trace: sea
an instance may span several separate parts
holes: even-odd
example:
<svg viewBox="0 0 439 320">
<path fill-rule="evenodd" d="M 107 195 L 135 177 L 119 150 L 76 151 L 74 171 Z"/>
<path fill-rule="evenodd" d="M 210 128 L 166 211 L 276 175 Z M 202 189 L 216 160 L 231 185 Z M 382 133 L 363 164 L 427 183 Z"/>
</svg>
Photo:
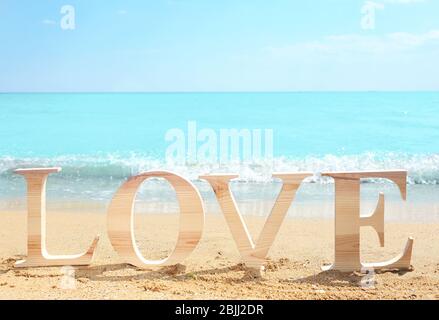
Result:
<svg viewBox="0 0 439 320">
<path fill-rule="evenodd" d="M 392 182 L 380 179 L 365 179 L 361 186 L 362 216 L 372 213 L 380 192 L 384 192 L 387 200 L 386 219 L 394 221 L 425 222 L 439 221 L 439 92 L 331 92 L 257 93 L 9 93 L 0 95 L 0 212 L 26 210 L 26 184 L 23 177 L 14 173 L 17 168 L 61 167 L 62 171 L 49 177 L 47 185 L 48 211 L 105 212 L 115 192 L 128 177 L 151 170 L 168 170 L 181 175 L 192 181 L 199 190 L 207 213 L 222 214 L 209 184 L 198 177 L 203 174 L 234 173 L 240 176 L 231 182 L 231 189 L 243 215 L 268 216 L 282 183 L 270 176 L 275 172 L 309 171 L 314 174 L 301 185 L 288 213 L 289 217 L 305 219 L 334 218 L 334 185 L 332 180 L 321 176 L 324 171 L 382 170 L 403 169 L 408 171 L 408 200 L 403 201 L 396 186 Z M 173 189 L 163 179 L 150 179 L 143 184 L 136 198 L 136 213 L 178 213 L 178 203 Z M 237 139 L 228 141 L 225 132 L 237 134 Z"/>
</svg>

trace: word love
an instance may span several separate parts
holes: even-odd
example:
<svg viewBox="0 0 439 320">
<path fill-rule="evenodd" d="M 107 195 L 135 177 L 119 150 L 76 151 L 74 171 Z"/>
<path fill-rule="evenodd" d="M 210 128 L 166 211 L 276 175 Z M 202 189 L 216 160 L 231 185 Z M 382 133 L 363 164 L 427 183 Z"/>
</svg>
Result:
<svg viewBox="0 0 439 320">
<path fill-rule="evenodd" d="M 112 199 L 107 215 L 108 236 L 115 251 L 128 263 L 141 268 L 170 265 L 180 263 L 191 254 L 198 244 L 202 236 L 205 214 L 202 200 L 198 190 L 191 182 L 176 174 L 165 171 L 151 171 L 130 178 L 121 186 Z M 360 217 L 360 181 L 364 178 L 383 178 L 394 182 L 399 188 L 402 198 L 406 200 L 407 171 L 380 171 L 376 172 L 330 172 L 321 174 L 333 178 L 335 183 L 335 262 L 328 268 L 347 272 L 360 270 L 364 268 L 386 268 L 409 269 L 412 254 L 413 238 L 409 238 L 403 252 L 392 260 L 372 263 L 362 263 L 360 256 L 360 228 L 367 226 L 374 228 L 380 240 L 380 245 L 384 247 L 384 215 L 385 203 L 384 194 L 380 194 L 378 203 L 374 212 L 369 217 Z M 230 230 L 244 263 L 250 272 L 261 274 L 267 255 L 272 245 L 298 189 L 304 179 L 313 174 L 306 172 L 297 173 L 274 173 L 273 177 L 281 180 L 283 184 L 281 190 L 260 234 L 259 239 L 255 242 L 250 235 L 229 186 L 230 181 L 239 176 L 231 174 L 209 175 L 199 176 L 210 184 L 218 200 Z M 175 189 L 180 208 L 180 222 L 178 240 L 172 253 L 164 260 L 146 260 L 139 251 L 134 238 L 134 202 L 139 186 L 149 178 L 165 178 Z M 89 249 L 83 254 L 67 256 L 54 256 L 49 254 L 46 248 L 46 182 L 49 174 L 59 172 L 62 168 L 39 168 L 37 169 L 19 169 L 14 172 L 24 176 L 27 182 L 28 226 L 27 258 L 16 263 L 15 267 L 26 267 L 72 265 L 90 265 L 99 239 L 96 237 Z"/>
</svg>

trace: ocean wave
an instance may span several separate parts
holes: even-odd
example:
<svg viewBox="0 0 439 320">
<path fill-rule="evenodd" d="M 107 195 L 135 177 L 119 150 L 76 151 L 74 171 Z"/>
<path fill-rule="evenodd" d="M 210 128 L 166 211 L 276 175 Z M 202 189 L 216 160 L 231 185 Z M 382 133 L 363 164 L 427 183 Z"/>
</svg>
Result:
<svg viewBox="0 0 439 320">
<path fill-rule="evenodd" d="M 61 177 L 69 177 L 87 179 L 107 178 L 112 179 L 122 179 L 143 172 L 151 170 L 167 170 L 175 172 L 195 181 L 199 175 L 213 173 L 238 173 L 240 181 L 248 181 L 265 182 L 273 180 L 270 175 L 274 172 L 312 171 L 315 175 L 307 181 L 317 183 L 332 183 L 332 179 L 321 177 L 320 172 L 329 171 L 382 170 L 402 169 L 408 171 L 408 184 L 439 184 L 439 154 L 417 154 L 387 153 L 383 154 L 371 153 L 364 153 L 359 155 L 340 155 L 310 156 L 301 158 L 281 157 L 268 160 L 262 160 L 249 163 L 231 162 L 223 164 L 202 163 L 178 164 L 164 161 L 159 159 L 137 154 L 126 156 L 116 154 L 91 156 L 87 155 L 70 155 L 51 157 L 27 157 L 19 158 L 8 156 L 0 157 L 0 177 L 7 178 L 13 176 L 13 170 L 19 168 L 44 167 L 51 167 L 55 166 L 62 167 Z"/>
</svg>

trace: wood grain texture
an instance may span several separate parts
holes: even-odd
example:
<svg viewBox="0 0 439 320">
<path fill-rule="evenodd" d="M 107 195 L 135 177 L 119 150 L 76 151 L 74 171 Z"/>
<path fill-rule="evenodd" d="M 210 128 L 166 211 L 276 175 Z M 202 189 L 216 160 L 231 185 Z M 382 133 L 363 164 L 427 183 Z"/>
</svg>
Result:
<svg viewBox="0 0 439 320">
<path fill-rule="evenodd" d="M 407 172 L 403 170 L 397 170 L 393 171 L 355 172 L 334 172 L 322 173 L 322 175 L 334 178 L 335 182 L 335 257 L 333 265 L 322 268 L 326 270 L 332 269 L 346 272 L 359 271 L 365 267 L 379 269 L 388 268 L 409 269 L 411 258 L 413 242 L 413 238 L 409 238 L 402 254 L 395 258 L 388 261 L 375 263 L 362 263 L 360 256 L 360 227 L 367 226 L 372 226 L 377 233 L 380 241 L 380 245 L 384 247 L 384 221 L 385 201 L 384 194 L 380 194 L 379 201 L 374 213 L 370 216 L 366 217 L 360 217 L 360 180 L 364 178 L 384 178 L 392 181 L 397 184 L 403 199 L 406 200 L 406 186 Z"/>
<path fill-rule="evenodd" d="M 16 169 L 15 173 L 23 175 L 27 183 L 27 227 L 28 231 L 27 250 L 27 256 L 25 260 L 16 261 L 15 267 L 35 267 L 77 265 L 89 265 L 93 258 L 94 253 L 99 237 L 95 238 L 90 248 L 84 253 L 76 255 L 59 255 L 55 256 L 48 253 L 46 246 L 46 184 L 47 178 L 50 173 L 58 173 L 62 168 L 33 168 L 31 169 Z"/>
<path fill-rule="evenodd" d="M 211 185 L 218 200 L 229 228 L 246 267 L 258 270 L 262 270 L 263 266 L 266 262 L 266 257 L 277 235 L 288 210 L 302 181 L 307 177 L 312 175 L 312 173 L 276 173 L 272 175 L 275 178 L 281 179 L 283 183 L 282 188 L 260 234 L 258 241 L 254 243 L 229 187 L 230 180 L 237 178 L 237 175 L 229 174 L 203 175 L 198 178 L 207 180 Z"/>
<path fill-rule="evenodd" d="M 196 188 L 191 182 L 176 174 L 166 171 L 151 171 L 129 178 L 119 189 L 113 198 L 108 211 L 107 222 L 109 239 L 113 247 L 126 262 L 141 268 L 149 268 L 155 266 L 173 265 L 182 262 L 195 248 L 201 239 L 204 223 L 204 209 L 200 194 Z M 148 260 L 143 257 L 136 244 L 134 236 L 134 202 L 137 191 L 141 184 L 148 178 L 164 178 L 172 185 L 176 193 L 180 208 L 180 214 L 179 233 L 176 246 L 169 257 L 161 260 Z"/>
</svg>

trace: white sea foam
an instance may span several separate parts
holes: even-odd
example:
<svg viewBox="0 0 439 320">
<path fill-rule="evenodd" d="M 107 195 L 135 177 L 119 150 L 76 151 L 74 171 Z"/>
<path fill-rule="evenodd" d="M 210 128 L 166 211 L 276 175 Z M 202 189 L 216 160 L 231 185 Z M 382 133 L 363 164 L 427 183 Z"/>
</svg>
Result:
<svg viewBox="0 0 439 320">
<path fill-rule="evenodd" d="M 332 183 L 332 179 L 321 177 L 320 172 L 329 171 L 378 170 L 404 169 L 408 171 L 408 184 L 421 184 L 434 185 L 439 184 L 439 154 L 416 154 L 388 153 L 382 154 L 368 153 L 357 155 L 338 155 L 310 156 L 302 158 L 292 158 L 282 157 L 250 163 L 231 162 L 223 164 L 194 163 L 185 165 L 179 165 L 165 162 L 159 159 L 137 154 L 132 154 L 125 156 L 116 154 L 91 156 L 87 155 L 61 156 L 48 158 L 38 157 L 17 158 L 8 156 L 0 157 L 0 177 L 7 178 L 13 176 L 12 171 L 17 168 L 59 166 L 63 168 L 62 177 L 89 179 L 122 179 L 148 170 L 169 170 L 182 175 L 192 180 L 197 180 L 198 175 L 212 173 L 239 173 L 239 181 L 247 181 L 266 182 L 271 181 L 271 173 L 278 172 L 311 171 L 315 175 L 307 181 L 318 183 Z"/>
<path fill-rule="evenodd" d="M 310 178 L 302 185 L 288 214 L 290 217 L 324 218 L 333 217 L 334 192 L 331 179 L 321 177 L 319 173 L 323 171 L 405 169 L 409 172 L 407 202 L 403 204 L 398 190 L 394 184 L 379 180 L 380 184 L 370 183 L 364 184 L 362 188 L 362 201 L 368 205 L 364 210 L 370 211 L 376 203 L 379 192 L 385 192 L 389 211 L 386 217 L 390 219 L 416 221 L 439 221 L 438 197 L 439 187 L 439 155 L 412 155 L 394 154 L 378 155 L 369 153 L 356 156 L 342 156 L 328 155 L 320 157 L 292 158 L 277 158 L 270 161 L 246 164 L 236 163 L 220 164 L 194 164 L 182 166 L 165 163 L 157 159 L 133 154 L 129 156 L 112 155 L 86 156 L 63 156 L 51 158 L 28 158 L 0 157 L 0 210 L 24 210 L 26 203 L 24 178 L 12 173 L 14 168 L 59 166 L 63 168 L 62 173 L 50 176 L 47 188 L 48 199 L 52 209 L 67 210 L 72 207 L 74 211 L 95 209 L 100 212 L 104 212 L 113 195 L 124 179 L 141 172 L 160 169 L 173 171 L 191 179 L 200 191 L 208 212 L 219 213 L 221 211 L 209 184 L 198 179 L 199 174 L 224 172 L 239 173 L 238 183 L 232 184 L 232 191 L 244 215 L 265 215 L 269 212 L 280 189 L 280 183 L 272 180 L 271 172 L 306 171 L 314 172 L 314 176 Z M 151 179 L 140 188 L 136 206 L 138 212 L 178 212 L 178 207 L 172 187 L 160 179 Z"/>
</svg>

